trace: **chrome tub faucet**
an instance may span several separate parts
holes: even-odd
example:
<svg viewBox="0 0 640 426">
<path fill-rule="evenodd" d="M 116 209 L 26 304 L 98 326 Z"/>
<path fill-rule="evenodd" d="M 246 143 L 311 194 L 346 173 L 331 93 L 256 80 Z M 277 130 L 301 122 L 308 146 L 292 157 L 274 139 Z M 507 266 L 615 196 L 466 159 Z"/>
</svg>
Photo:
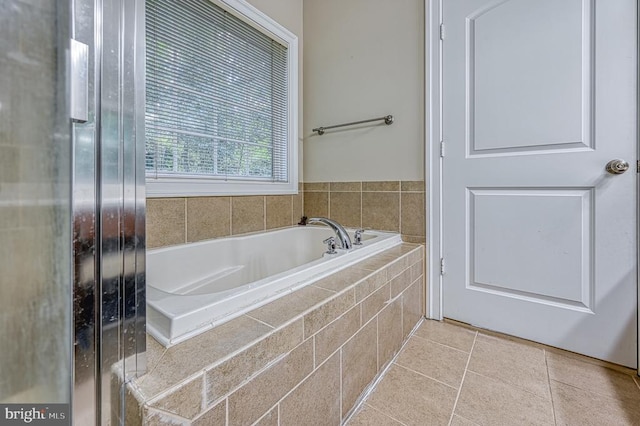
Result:
<svg viewBox="0 0 640 426">
<path fill-rule="evenodd" d="M 333 220 L 327 218 L 321 217 L 315 218 L 309 218 L 306 223 L 310 224 L 315 223 L 321 223 L 328 226 L 333 229 L 336 235 L 337 241 L 339 242 L 340 248 L 347 250 L 352 249 L 352 243 L 349 235 L 342 225 Z"/>
</svg>

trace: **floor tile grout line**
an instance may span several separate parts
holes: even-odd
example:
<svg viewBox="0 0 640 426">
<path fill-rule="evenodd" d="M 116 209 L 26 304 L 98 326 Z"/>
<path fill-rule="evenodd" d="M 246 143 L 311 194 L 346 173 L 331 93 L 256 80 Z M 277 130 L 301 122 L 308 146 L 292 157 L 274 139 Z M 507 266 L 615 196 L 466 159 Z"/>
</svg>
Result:
<svg viewBox="0 0 640 426">
<path fill-rule="evenodd" d="M 365 406 L 370 408 L 389 418 L 397 422 L 403 426 L 406 426 L 406 424 L 392 416 L 373 406 L 365 402 Z"/>
<path fill-rule="evenodd" d="M 547 379 L 548 386 L 549 390 L 549 394 L 551 403 L 552 412 L 554 423 L 557 426 L 557 423 L 555 405 L 553 395 L 551 388 L 550 381 L 551 381 L 550 376 L 547 358 L 547 350 L 543 349 L 545 364 Z"/>
<path fill-rule="evenodd" d="M 458 389 L 453 386 L 442 381 L 427 375 L 424 373 L 417 371 L 395 361 L 394 363 L 395 365 L 412 373 L 414 373 L 425 378 L 432 380 L 438 383 L 446 386 L 457 391 Z"/>
<path fill-rule="evenodd" d="M 448 425 L 451 426 L 455 413 L 457 405 L 464 383 L 470 362 L 478 335 L 478 333 L 476 330 L 475 334 L 471 349 L 469 353 L 467 361 L 463 375 L 456 397 L 452 410 L 450 418 Z"/>
<path fill-rule="evenodd" d="M 420 336 L 416 334 L 416 335 L 413 336 L 416 337 L 420 339 L 420 340 L 424 340 L 430 342 L 435 343 L 441 346 L 452 349 L 465 354 L 469 354 L 470 352 L 454 347 L 450 346 L 446 344 L 426 337 Z"/>
</svg>

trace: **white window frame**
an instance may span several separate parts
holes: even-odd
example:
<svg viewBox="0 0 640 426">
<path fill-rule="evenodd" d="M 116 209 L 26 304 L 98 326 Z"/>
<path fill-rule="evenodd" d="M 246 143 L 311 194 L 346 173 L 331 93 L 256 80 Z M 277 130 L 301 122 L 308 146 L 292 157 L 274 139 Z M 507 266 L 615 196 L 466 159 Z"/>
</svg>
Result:
<svg viewBox="0 0 640 426">
<path fill-rule="evenodd" d="M 298 37 L 265 14 L 243 0 L 209 0 L 256 29 L 287 47 L 287 72 L 288 76 L 287 93 L 288 110 L 287 115 L 287 144 L 288 182 L 274 182 L 231 177 L 223 179 L 204 176 L 200 177 L 177 176 L 173 177 L 146 177 L 146 194 L 148 198 L 161 197 L 225 196 L 230 195 L 267 195 L 294 194 L 298 193 L 298 62 Z M 141 52 L 141 57 L 145 58 L 145 52 Z M 141 102 L 144 109 L 145 102 Z"/>
</svg>

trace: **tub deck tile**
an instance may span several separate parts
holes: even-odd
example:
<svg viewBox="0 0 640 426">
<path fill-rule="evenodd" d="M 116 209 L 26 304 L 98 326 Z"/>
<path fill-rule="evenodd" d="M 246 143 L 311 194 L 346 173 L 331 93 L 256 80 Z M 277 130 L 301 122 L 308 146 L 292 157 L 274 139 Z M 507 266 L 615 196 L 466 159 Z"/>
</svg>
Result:
<svg viewBox="0 0 640 426">
<path fill-rule="evenodd" d="M 335 294 L 335 292 L 313 286 L 308 286 L 280 298 L 264 306 L 249 312 L 248 316 L 263 322 L 273 327 L 278 327 L 290 321 L 321 302 Z"/>
<path fill-rule="evenodd" d="M 152 374 L 146 374 L 136 381 L 140 392 L 147 400 L 196 374 L 215 362 L 248 345 L 274 329 L 260 322 L 246 316 L 242 316 L 232 320 L 213 329 L 192 338 L 175 346 L 168 348 L 158 362 Z"/>
<path fill-rule="evenodd" d="M 313 285 L 330 291 L 339 292 L 354 285 L 354 283 L 366 278 L 372 273 L 367 270 L 355 267 L 349 267 L 316 282 Z"/>
</svg>

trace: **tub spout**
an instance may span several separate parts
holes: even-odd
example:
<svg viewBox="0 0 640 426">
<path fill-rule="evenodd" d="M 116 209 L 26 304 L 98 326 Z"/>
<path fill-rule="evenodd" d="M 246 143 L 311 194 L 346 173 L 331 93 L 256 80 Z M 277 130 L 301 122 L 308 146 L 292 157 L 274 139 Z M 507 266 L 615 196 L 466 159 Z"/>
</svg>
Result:
<svg viewBox="0 0 640 426">
<path fill-rule="evenodd" d="M 338 240 L 342 249 L 348 250 L 352 248 L 352 243 L 350 238 L 344 227 L 335 221 L 327 218 L 321 217 L 315 218 L 309 218 L 307 222 L 308 224 L 315 223 L 321 223 L 328 226 L 332 228 L 335 233 Z"/>
</svg>

